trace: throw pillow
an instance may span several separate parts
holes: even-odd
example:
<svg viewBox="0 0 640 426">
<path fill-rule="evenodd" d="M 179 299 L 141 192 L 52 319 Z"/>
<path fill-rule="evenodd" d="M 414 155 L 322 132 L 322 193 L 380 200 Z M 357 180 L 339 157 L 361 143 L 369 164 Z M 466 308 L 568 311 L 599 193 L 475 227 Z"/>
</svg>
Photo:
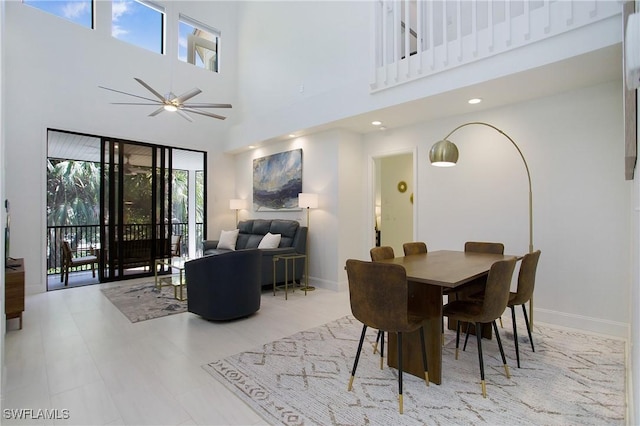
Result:
<svg viewBox="0 0 640 426">
<path fill-rule="evenodd" d="M 228 231 L 222 230 L 217 247 L 217 249 L 222 249 L 235 250 L 237 240 L 239 231 L 238 229 L 234 229 L 236 230 Z"/>
<path fill-rule="evenodd" d="M 262 239 L 259 244 L 258 247 L 260 249 L 276 248 L 279 246 L 281 238 L 281 234 L 272 234 L 268 232 Z"/>
</svg>

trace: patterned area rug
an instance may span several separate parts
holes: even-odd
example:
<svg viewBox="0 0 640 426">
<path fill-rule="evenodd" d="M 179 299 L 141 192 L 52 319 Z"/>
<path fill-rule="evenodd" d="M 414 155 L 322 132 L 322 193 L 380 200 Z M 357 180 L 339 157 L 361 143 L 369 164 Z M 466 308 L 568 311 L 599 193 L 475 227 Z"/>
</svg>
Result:
<svg viewBox="0 0 640 426">
<path fill-rule="evenodd" d="M 506 378 L 495 339 L 483 341 L 487 389 L 487 399 L 482 398 L 475 339 L 470 339 L 466 352 L 460 352 L 459 361 L 454 359 L 455 333 L 447 330 L 445 347 L 443 351 L 443 384 L 426 387 L 425 382 L 409 374 L 403 374 L 404 414 L 399 415 L 397 399 L 397 370 L 385 366 L 384 370 L 379 370 L 379 355 L 371 353 L 376 331 L 369 330 L 359 363 L 352 391 L 348 392 L 347 387 L 361 329 L 361 323 L 349 316 L 321 326 L 203 366 L 205 370 L 231 390 L 270 424 L 299 425 L 370 425 L 479 424 L 502 425 L 621 425 L 625 423 L 625 343 L 619 340 L 537 325 L 534 334 L 535 354 L 531 349 L 523 324 L 519 336 L 522 369 L 516 368 L 511 325 L 505 314 L 504 329 L 500 330 L 511 371 L 511 379 Z"/>
<path fill-rule="evenodd" d="M 133 323 L 188 311 L 187 310 L 187 301 L 181 301 L 174 298 L 174 287 L 170 285 L 161 288 L 160 290 L 155 287 L 154 282 L 148 282 L 135 285 L 125 285 L 102 289 L 104 295 Z M 161 279 L 166 285 L 167 280 L 176 279 L 178 277 L 165 277 Z M 186 299 L 186 286 L 183 287 L 183 295 Z"/>
</svg>

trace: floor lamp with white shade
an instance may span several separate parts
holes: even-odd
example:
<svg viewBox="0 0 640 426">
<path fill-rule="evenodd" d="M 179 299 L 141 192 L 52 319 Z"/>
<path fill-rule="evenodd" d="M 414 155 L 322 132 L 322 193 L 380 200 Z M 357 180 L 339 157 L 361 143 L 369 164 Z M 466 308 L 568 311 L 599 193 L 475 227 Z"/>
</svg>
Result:
<svg viewBox="0 0 640 426">
<path fill-rule="evenodd" d="M 310 209 L 318 207 L 318 194 L 312 193 L 299 193 L 299 197 L 298 207 L 307 209 L 307 235 L 306 244 L 305 273 L 308 275 L 309 273 L 309 259 L 310 255 L 309 251 L 310 223 Z M 307 286 L 306 289 L 308 291 L 316 289 L 311 286 Z M 308 276 L 305 278 L 308 284 Z"/>
<path fill-rule="evenodd" d="M 231 199 L 230 202 L 230 208 L 231 210 L 235 210 L 235 217 L 236 227 L 238 223 L 238 211 L 241 209 L 245 209 L 246 207 L 246 200 L 242 199 Z"/>
</svg>

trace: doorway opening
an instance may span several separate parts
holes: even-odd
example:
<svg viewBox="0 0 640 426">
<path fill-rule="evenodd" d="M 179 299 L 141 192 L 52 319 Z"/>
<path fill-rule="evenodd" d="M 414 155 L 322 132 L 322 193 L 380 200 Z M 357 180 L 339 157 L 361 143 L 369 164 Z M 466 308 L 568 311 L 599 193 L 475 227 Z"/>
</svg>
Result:
<svg viewBox="0 0 640 426">
<path fill-rule="evenodd" d="M 402 245 L 406 242 L 414 241 L 414 163 L 413 152 L 378 157 L 374 158 L 374 190 L 375 240 L 376 246 L 392 246 L 397 257 L 403 253 Z"/>
</svg>

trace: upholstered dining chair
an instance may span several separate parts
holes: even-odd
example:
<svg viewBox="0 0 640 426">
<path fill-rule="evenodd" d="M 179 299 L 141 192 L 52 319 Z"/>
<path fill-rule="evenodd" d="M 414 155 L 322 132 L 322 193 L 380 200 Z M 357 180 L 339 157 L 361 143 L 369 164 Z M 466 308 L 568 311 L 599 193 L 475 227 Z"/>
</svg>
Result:
<svg viewBox="0 0 640 426">
<path fill-rule="evenodd" d="M 443 306 L 443 314 L 449 318 L 457 320 L 456 333 L 456 359 L 458 359 L 460 334 L 460 321 L 475 323 L 478 348 L 478 353 L 481 376 L 482 395 L 486 398 L 486 389 L 483 357 L 482 352 L 482 328 L 483 324 L 491 323 L 495 333 L 507 378 L 510 378 L 509 368 L 507 364 L 501 340 L 495 320 L 503 313 L 509 300 L 511 281 L 515 267 L 516 259 L 513 259 L 495 262 L 490 269 L 487 279 L 485 290 L 485 296 L 482 301 L 464 300 L 455 300 Z"/>
<path fill-rule="evenodd" d="M 427 359 L 422 316 L 411 315 L 408 307 L 409 293 L 406 271 L 402 265 L 372 262 L 349 259 L 346 263 L 351 309 L 354 317 L 364 324 L 363 326 L 347 390 L 351 391 L 367 327 L 374 327 L 382 331 L 397 333 L 398 357 L 398 377 L 399 413 L 403 414 L 402 349 L 402 337 L 404 332 L 420 331 L 421 344 L 425 382 L 429 386 Z"/>
<path fill-rule="evenodd" d="M 393 259 L 395 256 L 393 248 L 389 246 L 381 246 L 379 247 L 373 247 L 370 251 L 370 256 L 372 261 L 377 261 L 389 259 Z"/>
<path fill-rule="evenodd" d="M 409 242 L 403 244 L 403 249 L 405 257 L 406 256 L 410 255 L 427 253 L 427 247 L 426 243 L 422 242 Z"/>
<path fill-rule="evenodd" d="M 63 252 L 62 261 L 62 266 L 60 279 L 61 283 L 64 279 L 64 285 L 67 286 L 69 277 L 69 270 L 74 267 L 86 265 L 90 265 L 91 267 L 93 277 L 95 278 L 95 266 L 98 262 L 97 256 L 93 255 L 74 257 L 73 252 L 68 241 L 62 241 L 62 248 Z"/>
<path fill-rule="evenodd" d="M 466 252 L 486 253 L 495 254 L 504 254 L 504 244 L 496 242 L 487 242 L 469 241 L 465 243 L 464 250 Z"/>
<path fill-rule="evenodd" d="M 443 295 L 448 296 L 448 299 L 454 298 L 455 300 L 468 298 L 469 295 L 474 295 L 485 290 L 486 277 L 480 277 L 460 287 L 453 289 L 443 289 Z M 496 242 L 466 241 L 464 247 L 464 251 L 467 252 L 481 253 L 498 254 L 504 254 L 504 244 Z M 442 342 L 444 345 L 444 320 L 442 326 Z M 502 328 L 502 318 L 499 319 Z M 469 331 L 467 326 L 467 336 Z M 465 347 L 466 345 L 466 338 L 465 340 Z"/>
<path fill-rule="evenodd" d="M 535 279 L 538 261 L 540 256 L 540 250 L 524 255 L 522 261 L 518 275 L 518 279 L 516 292 L 510 292 L 508 306 L 511 310 L 515 350 L 516 352 L 517 367 L 520 368 L 519 343 L 517 333 L 517 327 L 515 315 L 515 306 L 522 305 L 523 313 L 531 347 L 533 352 L 535 352 L 534 345 L 526 308 L 526 304 L 532 297 L 535 285 Z M 470 299 L 480 301 L 485 297 L 484 290 L 470 296 Z M 467 349 L 466 348 L 469 332 L 467 328 L 463 350 Z"/>
<path fill-rule="evenodd" d="M 370 256 L 372 261 L 379 261 L 389 259 L 393 259 L 395 256 L 393 248 L 389 246 L 380 246 L 370 249 Z M 381 340 L 384 340 L 384 332 L 378 330 L 376 341 L 374 346 L 373 353 L 376 354 L 378 346 Z M 381 351 L 380 368 L 382 369 L 384 353 L 384 345 L 381 346 Z"/>
<path fill-rule="evenodd" d="M 527 254 L 522 259 L 518 276 L 517 292 L 510 292 L 508 303 L 508 307 L 511 309 L 515 347 L 517 363 L 517 367 L 520 368 L 520 363 L 518 339 L 515 312 L 515 306 L 521 305 L 523 310 L 523 314 L 531 346 L 533 353 L 535 350 L 532 335 L 526 309 L 526 304 L 531 299 L 534 290 L 537 267 L 541 251 L 539 250 Z"/>
</svg>

